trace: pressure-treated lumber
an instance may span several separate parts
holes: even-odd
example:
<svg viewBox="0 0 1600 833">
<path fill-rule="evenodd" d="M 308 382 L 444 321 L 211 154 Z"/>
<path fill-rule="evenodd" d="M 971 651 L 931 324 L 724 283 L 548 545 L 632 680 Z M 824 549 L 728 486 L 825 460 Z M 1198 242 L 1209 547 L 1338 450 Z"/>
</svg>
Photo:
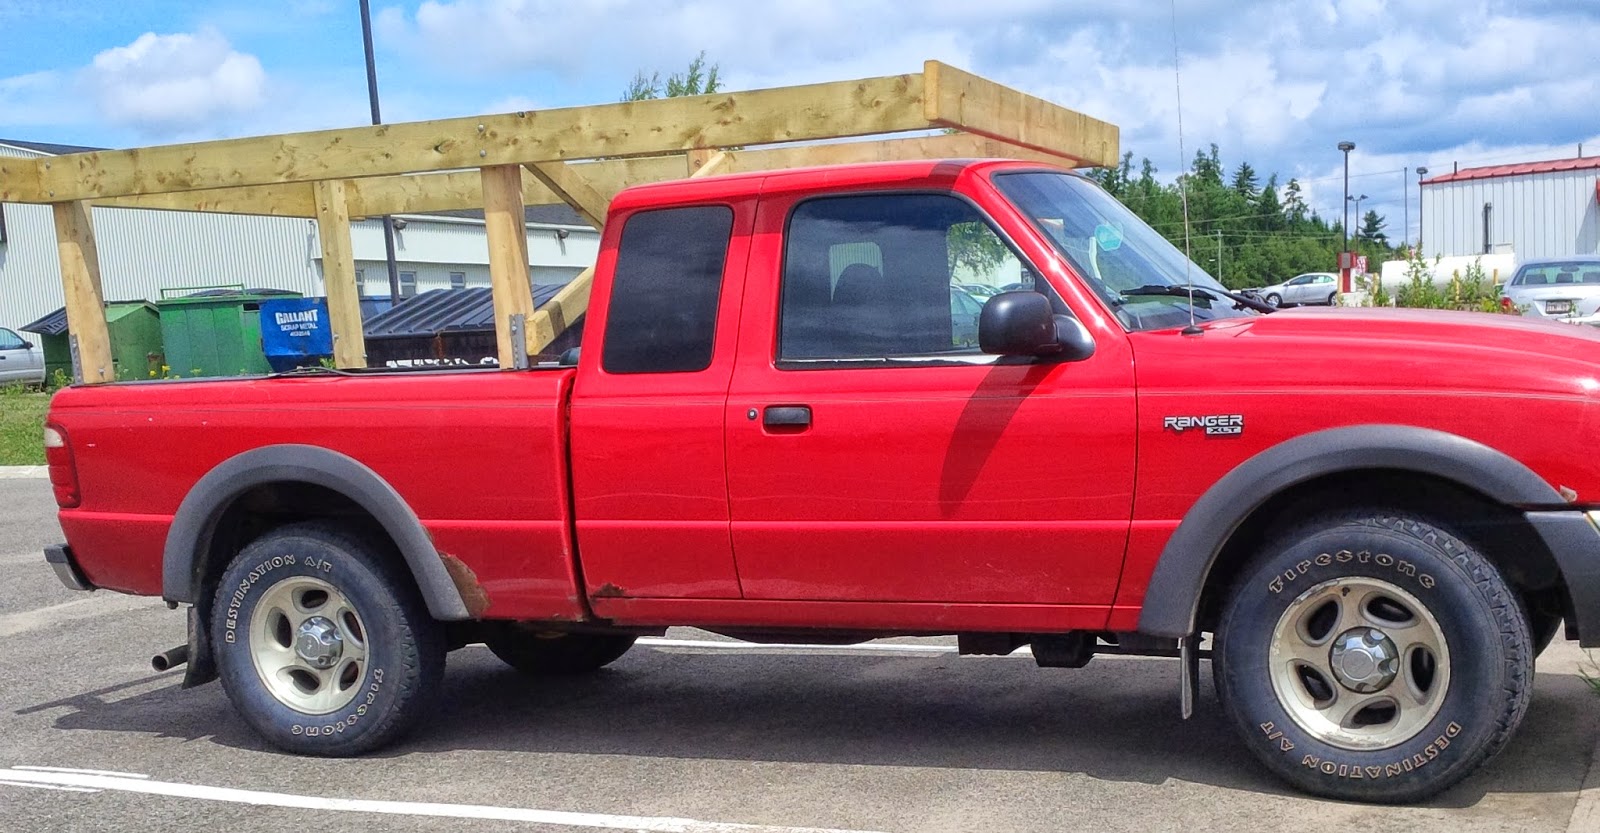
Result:
<svg viewBox="0 0 1600 833">
<path fill-rule="evenodd" d="M 712 160 L 712 174 L 742 173 L 807 166 L 943 158 L 1013 158 L 1065 166 L 1074 165 L 1072 160 L 983 136 L 959 133 L 944 135 L 732 151 L 699 148 L 686 154 L 594 161 L 559 167 L 558 163 L 543 165 L 564 173 L 567 181 L 581 179 L 593 196 L 587 197 L 588 205 L 602 204 L 593 212 L 603 217 L 603 206 L 628 186 L 684 178 Z M 476 171 L 415 174 L 345 180 L 346 198 L 351 218 L 450 210 L 477 209 L 482 207 L 481 176 Z M 309 183 L 286 184 L 109 198 L 95 201 L 96 206 L 196 211 L 312 218 L 316 215 Z M 523 196 L 525 205 L 548 205 L 569 202 L 535 177 L 524 177 Z"/>
<path fill-rule="evenodd" d="M 522 168 L 518 165 L 497 165 L 482 168 L 481 173 L 493 305 L 495 313 L 498 360 L 501 368 L 516 367 L 517 351 L 510 322 L 513 316 L 523 316 L 522 345 L 528 355 L 535 353 L 530 324 L 534 314 L 528 257 L 524 205 L 522 197 Z"/>
<path fill-rule="evenodd" d="M 365 367 L 367 363 L 358 288 L 355 273 L 349 214 L 346 202 L 346 188 L 342 179 L 314 183 L 316 218 L 322 253 L 323 276 L 329 309 L 330 327 L 333 334 L 334 363 L 341 369 Z"/>
<path fill-rule="evenodd" d="M 101 207 L 129 208 L 270 216 L 312 218 L 316 216 L 315 201 L 311 183 L 289 183 L 285 184 L 117 197 L 94 200 L 94 206 Z"/>
<path fill-rule="evenodd" d="M 40 171 L 37 185 L 25 177 L 0 185 L 0 197 L 8 201 L 36 202 L 459 169 L 506 164 L 675 153 L 696 147 L 720 147 L 881 134 L 928 127 L 922 111 L 922 76 L 913 74 L 783 88 L 344 129 L 129 150 L 101 151 L 55 157 L 53 166 Z"/>
<path fill-rule="evenodd" d="M 583 219 L 596 229 L 600 229 L 603 225 L 606 212 L 612 195 L 603 195 L 570 164 L 558 162 L 548 163 L 533 163 L 525 166 L 531 174 L 576 211 Z"/>
<path fill-rule="evenodd" d="M 928 121 L 1005 141 L 1044 152 L 1068 157 L 1084 165 L 1109 167 L 1118 164 L 1119 138 L 1117 127 L 995 83 L 936 61 L 927 61 L 924 70 L 924 114 Z"/>
<path fill-rule="evenodd" d="M 72 352 L 74 381 L 89 383 L 109 382 L 116 379 L 102 294 L 100 270 L 92 225 L 91 206 L 85 201 L 53 204 L 53 209 L 69 332 L 74 343 Z"/>
</svg>

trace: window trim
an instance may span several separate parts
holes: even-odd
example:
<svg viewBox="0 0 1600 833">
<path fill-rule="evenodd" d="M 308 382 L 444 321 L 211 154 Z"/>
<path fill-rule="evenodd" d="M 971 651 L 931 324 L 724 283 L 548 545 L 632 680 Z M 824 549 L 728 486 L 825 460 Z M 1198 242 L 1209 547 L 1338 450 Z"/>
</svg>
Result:
<svg viewBox="0 0 1600 833">
<path fill-rule="evenodd" d="M 467 288 L 467 273 L 464 271 L 450 271 L 447 273 L 451 289 L 463 289 Z M 457 275 L 461 277 L 460 286 L 457 285 L 456 280 Z"/>
<path fill-rule="evenodd" d="M 796 202 L 788 208 L 784 221 L 783 250 L 778 272 L 777 301 L 769 359 L 775 369 L 782 371 L 809 371 L 831 369 L 878 369 L 882 368 L 990 366 L 999 363 L 1037 363 L 1046 357 L 1012 357 L 983 353 L 939 353 L 909 356 L 877 357 L 786 359 L 780 356 L 785 283 L 788 267 L 794 217 L 803 206 L 816 201 L 889 196 L 941 196 L 954 197 L 972 209 L 1026 269 L 1034 275 L 1036 292 L 1041 282 L 1048 290 L 1041 292 L 1049 299 L 1056 313 L 1075 317 L 1040 269 L 1022 253 L 1014 238 L 999 225 L 992 216 L 966 194 L 954 190 L 933 188 L 875 188 L 856 191 L 810 196 Z"/>
<path fill-rule="evenodd" d="M 399 298 L 408 298 L 415 297 L 419 292 L 418 273 L 414 270 L 397 270 L 397 283 L 400 294 Z M 410 294 L 406 294 L 406 274 L 411 276 L 410 282 L 411 290 Z"/>
</svg>

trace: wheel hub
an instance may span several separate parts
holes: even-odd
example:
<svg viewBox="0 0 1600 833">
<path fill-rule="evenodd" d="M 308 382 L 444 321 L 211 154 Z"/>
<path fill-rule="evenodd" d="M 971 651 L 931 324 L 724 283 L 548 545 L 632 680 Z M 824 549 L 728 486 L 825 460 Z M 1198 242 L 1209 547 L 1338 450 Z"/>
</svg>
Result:
<svg viewBox="0 0 1600 833">
<path fill-rule="evenodd" d="M 298 627 L 295 640 L 295 652 L 301 660 L 311 667 L 323 670 L 332 668 L 343 654 L 343 640 L 336 625 L 328 618 L 321 616 L 314 616 L 307 619 Z"/>
<path fill-rule="evenodd" d="M 1334 676 L 1339 684 L 1356 693 L 1374 693 L 1387 688 L 1399 674 L 1399 652 L 1393 641 L 1380 630 L 1369 627 L 1355 627 L 1344 632 L 1332 640 L 1329 659 Z"/>
</svg>

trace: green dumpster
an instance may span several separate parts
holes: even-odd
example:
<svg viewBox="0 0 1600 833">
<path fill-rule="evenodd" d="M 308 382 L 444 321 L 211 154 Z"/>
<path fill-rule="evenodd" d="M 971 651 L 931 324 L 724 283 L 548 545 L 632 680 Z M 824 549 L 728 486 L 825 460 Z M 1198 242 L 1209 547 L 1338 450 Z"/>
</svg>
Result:
<svg viewBox="0 0 1600 833">
<path fill-rule="evenodd" d="M 143 300 L 106 303 L 106 317 L 115 369 L 113 377 L 119 381 L 160 376 L 163 359 L 162 335 L 158 312 L 153 305 Z M 65 311 L 63 307 L 22 328 L 39 335 L 45 361 L 45 377 L 47 381 L 72 378 L 70 338 Z"/>
<path fill-rule="evenodd" d="M 264 374 L 270 370 L 262 351 L 259 316 L 260 301 L 273 297 L 301 297 L 300 293 L 267 289 L 247 289 L 240 285 L 196 290 L 192 288 L 162 290 L 163 298 L 156 303 L 170 375 L 183 377 Z M 190 293 L 179 297 L 169 297 L 176 292 Z"/>
</svg>

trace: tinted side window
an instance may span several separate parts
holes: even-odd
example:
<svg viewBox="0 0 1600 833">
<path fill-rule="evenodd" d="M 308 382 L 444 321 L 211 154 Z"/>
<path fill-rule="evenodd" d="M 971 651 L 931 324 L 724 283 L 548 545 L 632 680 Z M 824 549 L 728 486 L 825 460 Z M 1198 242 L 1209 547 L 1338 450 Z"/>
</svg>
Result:
<svg viewBox="0 0 1600 833">
<path fill-rule="evenodd" d="M 707 369 L 711 361 L 718 301 L 733 222 L 733 210 L 724 206 L 703 206 L 642 212 L 631 216 L 622 230 L 602 354 L 603 370 L 612 373 L 687 372 Z"/>
<path fill-rule="evenodd" d="M 11 350 L 24 348 L 27 344 L 23 339 L 14 332 L 8 329 L 0 329 L 0 350 Z"/>
<path fill-rule="evenodd" d="M 1022 265 L 976 210 L 958 198 L 935 194 L 903 194 L 816 199 L 796 207 L 789 222 L 782 288 L 779 360 L 909 357 L 977 353 L 974 318 L 952 294 L 952 283 L 1007 287 L 1023 281 Z"/>
</svg>

